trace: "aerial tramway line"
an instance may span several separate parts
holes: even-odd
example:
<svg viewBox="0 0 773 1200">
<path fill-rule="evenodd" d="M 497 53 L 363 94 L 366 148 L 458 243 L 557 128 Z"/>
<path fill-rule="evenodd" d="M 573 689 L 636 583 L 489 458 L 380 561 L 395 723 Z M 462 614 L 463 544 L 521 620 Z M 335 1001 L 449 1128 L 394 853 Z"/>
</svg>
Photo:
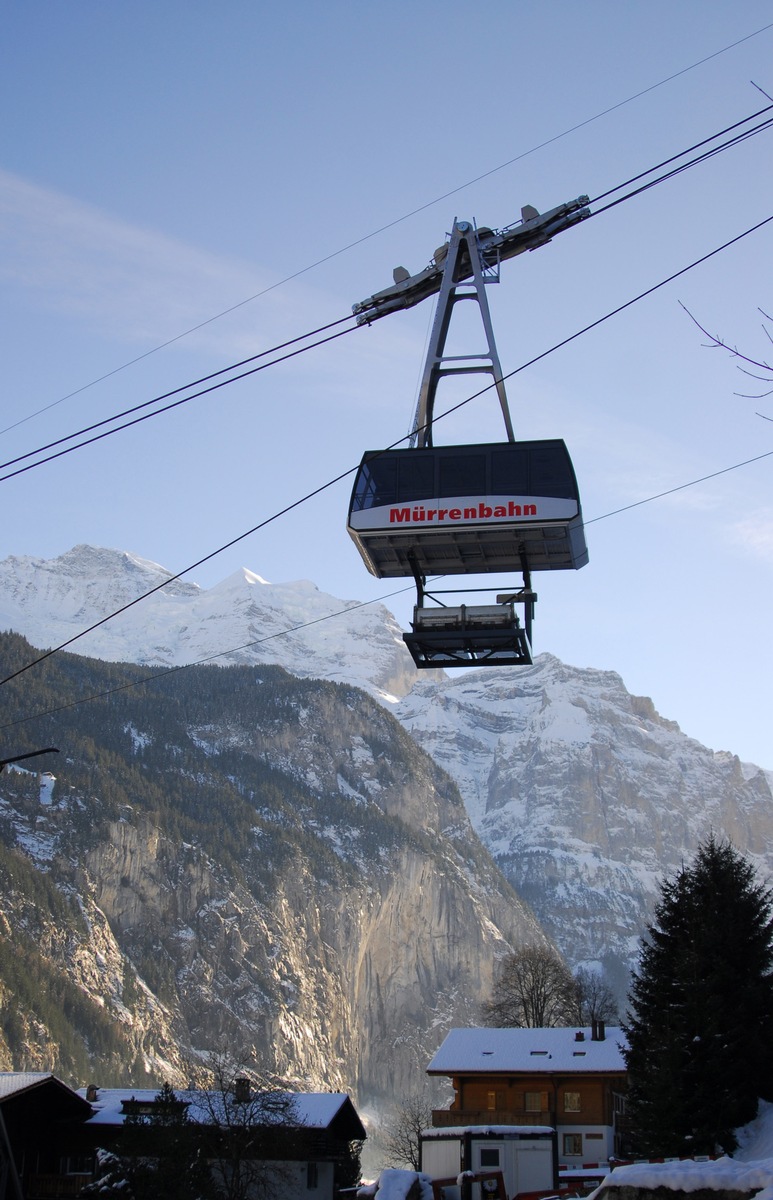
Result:
<svg viewBox="0 0 773 1200">
<path fill-rule="evenodd" d="M 378 578 L 414 577 L 417 593 L 411 631 L 403 636 L 418 668 L 531 664 L 531 634 L 536 594 L 532 589 L 531 572 L 581 568 L 588 562 L 577 481 L 568 451 L 562 440 L 516 441 L 513 428 L 485 290 L 486 284 L 499 281 L 500 262 L 548 243 L 553 236 L 591 215 L 584 196 L 541 215 L 531 205 L 523 209 L 521 221 L 498 232 L 456 220 L 448 241 L 436 251 L 428 267 L 413 277 L 402 266 L 394 270 L 394 284 L 352 308 L 361 325 L 439 294 L 427 352 L 413 432 L 407 448 L 366 452 L 355 477 L 347 527 L 369 571 Z M 505 442 L 436 447 L 433 443 L 434 406 L 439 382 L 448 376 L 485 373 L 492 377 L 508 436 Z M 522 583 L 496 596 L 496 604 L 448 604 L 439 597 L 452 594 L 427 587 L 428 576 L 502 574 L 520 572 Z M 449 355 L 444 352 L 455 305 L 464 299 L 477 302 L 487 343 L 481 354 Z M 496 591 L 497 588 L 454 589 L 453 593 Z"/>
</svg>

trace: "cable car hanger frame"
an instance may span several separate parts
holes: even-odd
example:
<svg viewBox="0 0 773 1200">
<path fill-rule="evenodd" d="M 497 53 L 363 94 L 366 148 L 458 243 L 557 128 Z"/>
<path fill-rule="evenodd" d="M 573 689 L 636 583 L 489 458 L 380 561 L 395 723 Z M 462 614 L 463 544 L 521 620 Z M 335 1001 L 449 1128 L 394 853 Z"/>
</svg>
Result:
<svg viewBox="0 0 773 1200">
<path fill-rule="evenodd" d="M 428 268 L 412 277 L 402 266 L 395 269 L 393 286 L 352 307 L 361 325 L 438 294 L 409 448 L 366 452 L 354 481 L 347 528 L 370 572 L 379 578 L 413 576 L 418 590 L 411 631 L 403 636 L 418 668 L 532 664 L 531 632 L 536 596 L 531 584 L 532 570 L 580 569 L 588 560 L 577 483 L 567 448 L 561 439 L 516 442 L 486 294 L 486 284 L 499 282 L 500 261 L 548 243 L 554 235 L 591 215 L 584 196 L 541 215 L 531 206 L 522 209 L 522 222 L 498 232 L 455 219 L 448 242 L 437 250 Z M 493 378 L 508 440 L 496 443 L 436 447 L 433 443 L 434 406 L 438 387 L 443 378 L 464 374 L 487 374 Z M 449 605 L 439 599 L 440 590 L 427 588 L 428 576 L 496 573 L 521 571 L 523 584 L 497 596 L 494 605 Z M 444 353 L 455 306 L 464 299 L 477 302 L 487 346 L 480 354 L 452 355 Z M 523 608 L 523 625 L 515 607 Z"/>
</svg>

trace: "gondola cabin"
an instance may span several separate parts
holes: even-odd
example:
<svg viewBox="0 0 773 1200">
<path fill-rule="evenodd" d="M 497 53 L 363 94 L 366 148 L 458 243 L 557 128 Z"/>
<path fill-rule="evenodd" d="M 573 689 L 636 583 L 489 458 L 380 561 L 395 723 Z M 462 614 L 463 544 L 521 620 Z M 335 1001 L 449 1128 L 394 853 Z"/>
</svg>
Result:
<svg viewBox="0 0 773 1200">
<path fill-rule="evenodd" d="M 366 453 L 357 472 L 351 499 L 347 528 L 371 574 L 379 578 L 523 571 L 578 569 L 588 562 L 577 481 L 564 441 L 552 440 L 401 449 Z"/>
</svg>

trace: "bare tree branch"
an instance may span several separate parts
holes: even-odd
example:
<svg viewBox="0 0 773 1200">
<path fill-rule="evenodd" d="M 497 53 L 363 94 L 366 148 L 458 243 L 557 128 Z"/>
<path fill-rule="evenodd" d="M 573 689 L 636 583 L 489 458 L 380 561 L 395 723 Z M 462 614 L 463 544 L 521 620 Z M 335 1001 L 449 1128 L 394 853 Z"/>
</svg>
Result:
<svg viewBox="0 0 773 1200">
<path fill-rule="evenodd" d="M 574 1023 L 577 1019 L 577 1000 L 575 980 L 568 968 L 553 950 L 544 946 L 523 946 L 502 961 L 490 1001 L 483 1005 L 483 1017 L 487 1024 L 497 1027 L 548 1027 Z"/>
<path fill-rule="evenodd" d="M 383 1125 L 382 1143 L 387 1165 L 400 1168 L 408 1168 L 415 1171 L 420 1171 L 420 1132 L 432 1125 L 432 1105 L 426 1092 L 415 1091 L 402 1097 L 392 1115 Z"/>
<path fill-rule="evenodd" d="M 746 355 L 717 335 L 709 333 L 684 304 L 679 300 L 680 306 L 700 331 L 708 339 L 707 348 L 722 349 L 741 362 L 736 364 L 739 371 L 750 377 L 772 385 L 769 389 L 761 393 L 752 394 L 734 393 L 740 398 L 761 399 L 773 394 L 773 365 L 765 360 L 759 360 Z M 742 361 L 767 373 L 763 375 L 757 375 L 740 365 Z M 773 338 L 769 329 L 763 324 L 762 329 L 769 341 L 773 342 Z M 767 321 L 773 323 L 773 319 L 760 308 L 759 310 Z"/>
<path fill-rule="evenodd" d="M 303 1125 L 294 1096 L 278 1080 L 248 1068 L 225 1053 L 212 1053 L 207 1064 L 215 1086 L 198 1092 L 198 1101 L 205 1111 L 212 1134 L 212 1142 L 208 1149 L 218 1195 L 228 1200 L 268 1200 L 289 1186 L 290 1174 L 283 1155 Z"/>
<path fill-rule="evenodd" d="M 614 992 L 601 974 L 591 969 L 579 967 L 574 975 L 577 994 L 579 1021 L 584 1025 L 592 1025 L 594 1021 L 601 1021 L 612 1024 L 618 1021 L 618 1005 Z"/>
</svg>

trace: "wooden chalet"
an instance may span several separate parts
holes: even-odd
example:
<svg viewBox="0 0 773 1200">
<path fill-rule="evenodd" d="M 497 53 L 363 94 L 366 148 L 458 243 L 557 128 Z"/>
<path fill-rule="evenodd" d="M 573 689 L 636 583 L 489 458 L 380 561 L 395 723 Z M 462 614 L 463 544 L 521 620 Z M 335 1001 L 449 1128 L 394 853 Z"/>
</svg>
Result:
<svg viewBox="0 0 773 1200">
<path fill-rule="evenodd" d="M 559 1164 L 575 1169 L 626 1154 L 624 1122 L 627 1075 L 623 1052 L 626 1037 L 620 1027 L 606 1028 L 601 1021 L 588 1028 L 475 1028 L 451 1030 L 427 1068 L 428 1075 L 449 1077 L 455 1091 L 451 1108 L 433 1111 L 433 1126 L 552 1126 L 557 1131 Z"/>
<path fill-rule="evenodd" d="M 92 1178 L 93 1152 L 80 1157 L 73 1150 L 80 1128 L 94 1111 L 84 1099 L 49 1072 L 1 1072 L 0 1077 L 0 1200 L 29 1200 L 53 1196 L 77 1196 L 81 1187 Z"/>
<path fill-rule="evenodd" d="M 76 1197 L 94 1177 L 98 1148 L 108 1149 L 120 1154 L 127 1119 L 141 1117 L 149 1157 L 156 1153 L 159 1131 L 153 1122 L 159 1105 L 158 1090 L 126 1088 L 106 1089 L 93 1086 L 75 1091 L 49 1073 L 0 1072 L 0 1200 L 52 1200 L 59 1197 Z M 196 1089 L 176 1092 L 175 1103 L 187 1113 L 191 1128 L 211 1166 L 217 1187 L 217 1160 L 206 1151 L 216 1141 L 222 1146 L 239 1127 L 229 1123 L 236 1108 L 245 1111 L 250 1146 L 258 1148 L 249 1157 L 281 1166 L 283 1200 L 332 1200 L 342 1185 L 354 1182 L 350 1177 L 357 1164 L 356 1147 L 367 1135 L 349 1096 L 343 1093 L 285 1093 L 289 1101 L 286 1123 L 272 1123 L 261 1138 L 259 1107 L 250 1112 L 250 1089 L 247 1079 L 239 1079 L 234 1094 Z"/>
</svg>

